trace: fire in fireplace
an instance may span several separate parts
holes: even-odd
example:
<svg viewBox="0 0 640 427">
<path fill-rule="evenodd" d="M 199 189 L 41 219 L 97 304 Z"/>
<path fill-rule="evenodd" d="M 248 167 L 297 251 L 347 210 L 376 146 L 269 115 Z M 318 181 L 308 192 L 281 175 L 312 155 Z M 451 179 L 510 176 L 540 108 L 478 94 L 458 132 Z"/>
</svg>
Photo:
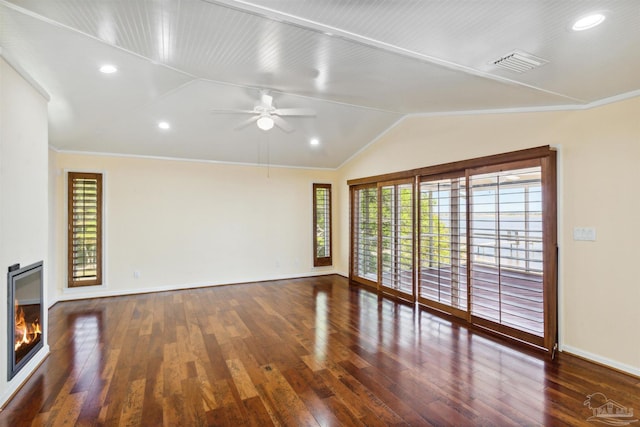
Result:
<svg viewBox="0 0 640 427">
<path fill-rule="evenodd" d="M 15 303 L 9 305 L 8 316 L 8 353 L 8 379 L 13 378 L 17 373 L 43 346 L 42 338 L 43 300 L 43 262 L 38 262 L 22 268 L 18 265 L 9 267 L 8 278 L 8 298 Z"/>
<path fill-rule="evenodd" d="M 41 329 L 38 309 L 39 309 L 38 305 L 27 305 L 21 306 L 16 298 L 15 303 L 15 341 L 14 350 L 16 354 L 16 362 L 19 362 L 41 338 Z M 34 321 L 27 321 L 25 318 L 25 310 L 31 314 L 26 316 Z"/>
</svg>

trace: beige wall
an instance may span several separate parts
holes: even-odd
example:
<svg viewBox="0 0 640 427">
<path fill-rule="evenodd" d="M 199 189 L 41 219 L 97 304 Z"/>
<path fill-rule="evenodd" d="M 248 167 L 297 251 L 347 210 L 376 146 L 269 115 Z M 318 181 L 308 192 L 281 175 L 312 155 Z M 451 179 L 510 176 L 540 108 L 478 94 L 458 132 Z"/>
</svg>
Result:
<svg viewBox="0 0 640 427">
<path fill-rule="evenodd" d="M 332 182 L 334 171 L 259 167 L 195 162 L 55 153 L 56 209 L 58 267 L 55 294 L 61 299 L 128 293 L 294 277 L 333 272 L 332 268 L 314 268 L 312 245 L 312 182 Z M 67 290 L 65 273 L 66 171 L 97 171 L 104 173 L 105 242 L 104 287 Z M 138 278 L 133 277 L 136 271 L 140 273 Z"/>
<path fill-rule="evenodd" d="M 348 268 L 348 191 L 346 180 L 545 145 L 557 146 L 559 152 L 559 194 L 560 298 L 559 317 L 562 348 L 566 350 L 621 369 L 640 375 L 640 282 L 635 270 L 640 239 L 640 228 L 636 228 L 640 210 L 640 199 L 637 187 L 640 180 L 640 97 L 582 111 L 494 114 L 407 118 L 339 170 L 337 179 L 341 208 L 338 219 L 339 227 L 336 269 L 346 275 Z M 573 241 L 572 231 L 575 226 L 591 226 L 596 228 L 597 238 L 595 242 Z"/>
<path fill-rule="evenodd" d="M 0 288 L 0 337 L 0 406 L 5 402 L 48 351 L 45 328 L 44 347 L 12 381 L 7 381 L 7 331 L 5 326 L 7 315 L 7 298 L 6 275 L 7 267 L 15 263 L 20 263 L 22 267 L 43 259 L 45 271 L 48 267 L 47 254 L 48 245 L 47 144 L 47 99 L 0 56 L 0 267 L 3 284 Z M 45 310 L 44 325 L 47 319 Z M 44 278 L 46 286 L 46 272 Z"/>
</svg>

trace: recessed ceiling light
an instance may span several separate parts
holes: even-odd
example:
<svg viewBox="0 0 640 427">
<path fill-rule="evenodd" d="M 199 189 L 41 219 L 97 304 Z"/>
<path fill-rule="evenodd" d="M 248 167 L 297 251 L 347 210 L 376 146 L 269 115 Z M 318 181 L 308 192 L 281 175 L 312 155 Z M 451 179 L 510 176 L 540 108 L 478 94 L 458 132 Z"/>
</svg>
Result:
<svg viewBox="0 0 640 427">
<path fill-rule="evenodd" d="M 168 122 L 162 121 L 158 123 L 158 127 L 161 129 L 165 130 L 170 129 L 170 124 Z"/>
<path fill-rule="evenodd" d="M 118 70 L 116 66 L 110 64 L 106 64 L 102 66 L 99 68 L 100 72 L 107 74 L 111 74 L 117 72 Z"/>
<path fill-rule="evenodd" d="M 594 14 L 588 15 L 579 19 L 573 24 L 572 29 L 575 31 L 581 31 L 593 28 L 602 23 L 606 18 L 602 13 L 596 13 Z"/>
<path fill-rule="evenodd" d="M 316 138 L 312 138 L 310 141 L 310 145 L 315 146 L 319 145 L 320 141 Z"/>
</svg>

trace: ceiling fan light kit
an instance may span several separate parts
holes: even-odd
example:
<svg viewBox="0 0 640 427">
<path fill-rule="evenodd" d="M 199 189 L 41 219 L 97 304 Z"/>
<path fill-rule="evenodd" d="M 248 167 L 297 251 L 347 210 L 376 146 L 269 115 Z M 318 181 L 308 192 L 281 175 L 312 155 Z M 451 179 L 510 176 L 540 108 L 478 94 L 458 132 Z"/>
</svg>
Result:
<svg viewBox="0 0 640 427">
<path fill-rule="evenodd" d="M 259 100 L 255 105 L 253 110 L 213 110 L 212 113 L 233 114 L 249 114 L 254 116 L 238 125 L 235 129 L 240 129 L 254 122 L 256 122 L 259 129 L 266 131 L 270 130 L 275 126 L 286 132 L 292 132 L 294 129 L 288 122 L 283 119 L 284 116 L 295 117 L 315 117 L 315 111 L 307 108 L 290 108 L 278 109 L 273 103 L 273 98 L 267 90 L 260 90 L 260 96 Z"/>
<path fill-rule="evenodd" d="M 267 131 L 273 128 L 274 126 L 274 121 L 273 119 L 270 115 L 266 114 L 261 116 L 260 116 L 256 122 L 258 127 L 262 130 Z"/>
</svg>

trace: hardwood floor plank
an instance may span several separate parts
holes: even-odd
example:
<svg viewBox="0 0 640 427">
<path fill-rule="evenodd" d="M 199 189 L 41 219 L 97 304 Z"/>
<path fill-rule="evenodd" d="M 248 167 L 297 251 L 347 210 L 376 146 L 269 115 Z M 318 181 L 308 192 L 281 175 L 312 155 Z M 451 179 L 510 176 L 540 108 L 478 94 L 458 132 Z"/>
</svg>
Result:
<svg viewBox="0 0 640 427">
<path fill-rule="evenodd" d="M 52 353 L 0 413 L 0 427 L 43 426 L 295 426 L 302 425 L 353 426 L 404 425 L 427 426 L 585 426 L 593 412 L 583 404 L 589 394 L 599 392 L 637 414 L 640 410 L 640 379 L 561 352 L 554 361 L 471 330 L 412 305 L 383 297 L 367 289 L 352 286 L 339 275 L 57 303 L 49 312 L 49 342 Z"/>
<path fill-rule="evenodd" d="M 184 400 L 184 412 L 182 413 L 181 420 L 187 425 L 197 427 L 202 427 L 207 425 L 206 420 L 206 412 L 203 404 L 204 400 L 203 398 L 204 392 L 201 387 L 202 383 L 196 378 L 193 377 L 182 380 L 182 392 L 185 397 Z"/>
<path fill-rule="evenodd" d="M 163 425 L 163 409 L 161 404 L 163 400 L 164 385 L 163 376 L 163 363 L 162 358 L 156 357 L 151 357 L 148 361 L 146 373 L 146 381 L 142 406 L 142 420 L 150 425 Z"/>
<path fill-rule="evenodd" d="M 162 402 L 163 416 L 162 415 L 163 425 L 176 426 L 185 426 L 189 425 L 183 422 L 184 402 L 184 398 L 181 394 L 173 393 L 163 398 Z M 112 424 L 116 426 L 120 424 Z"/>
<path fill-rule="evenodd" d="M 228 425 L 246 425 L 245 409 L 241 402 L 231 379 L 217 381 L 213 386 L 214 394 L 218 407 L 223 413 Z"/>
<path fill-rule="evenodd" d="M 277 368 L 271 365 L 265 365 L 263 368 L 265 372 L 266 383 L 261 386 L 265 395 L 268 399 L 269 403 L 279 415 L 284 425 L 291 426 L 317 426 L 318 424 L 294 390 Z"/>
<path fill-rule="evenodd" d="M 248 425 L 255 427 L 264 427 L 273 426 L 274 424 L 268 412 L 259 396 L 254 396 L 256 397 L 251 397 L 243 401 L 248 417 Z"/>
<path fill-rule="evenodd" d="M 258 393 L 242 362 L 238 359 L 232 359 L 226 361 L 234 383 L 238 391 L 240 398 L 243 400 L 258 396 Z"/>
<path fill-rule="evenodd" d="M 105 395 L 108 387 L 107 382 L 99 378 L 97 378 L 92 384 L 91 388 L 87 390 L 87 395 L 78 417 L 78 425 L 91 425 L 99 416 L 102 409 Z"/>
<path fill-rule="evenodd" d="M 333 393 L 303 365 L 299 367 L 282 372 L 283 375 L 317 422 L 321 425 L 346 425 L 344 421 L 333 411 L 329 405 L 327 398 L 333 396 Z M 311 373 L 311 375 L 305 375 L 305 371 Z"/>
<path fill-rule="evenodd" d="M 130 382 L 122 409 L 122 413 L 120 419 L 120 424 L 124 426 L 137 426 L 142 424 L 142 413 L 144 392 L 146 383 L 146 379 L 137 379 Z"/>
<path fill-rule="evenodd" d="M 205 380 L 203 376 L 199 376 L 198 378 L 203 408 L 206 413 L 215 409 L 219 406 L 216 401 L 214 390 L 213 387 L 209 381 Z"/>
<path fill-rule="evenodd" d="M 24 420 L 18 421 L 13 425 L 17 427 L 27 426 L 36 427 L 43 427 L 48 425 L 49 413 L 39 413 L 33 420 L 31 423 L 28 423 L 28 420 Z"/>
<path fill-rule="evenodd" d="M 349 387 L 339 380 L 341 379 L 335 376 L 330 370 L 324 370 L 317 373 L 332 392 L 333 396 L 338 396 L 338 400 L 340 400 L 344 406 L 348 408 L 351 413 L 357 418 L 362 418 L 369 412 L 364 402 L 362 402 L 356 394 L 352 392 Z"/>
<path fill-rule="evenodd" d="M 366 418 L 370 412 L 389 425 L 400 423 L 402 418 L 366 387 L 351 375 L 339 365 L 332 362 L 328 364 L 328 370 L 319 373 L 338 398 L 345 404 L 357 418 Z"/>
<path fill-rule="evenodd" d="M 327 410 L 331 413 L 332 417 L 328 419 L 324 417 L 318 417 L 319 423 L 322 425 L 327 425 L 323 423 L 331 423 L 331 418 L 335 418 L 338 423 L 333 425 L 348 426 L 369 426 L 362 421 L 366 419 L 376 420 L 371 426 L 386 425 L 370 414 L 371 413 L 366 413 L 358 417 L 342 400 L 333 395 L 322 400 L 323 404 L 326 405 Z"/>
<path fill-rule="evenodd" d="M 298 379 L 293 379 L 289 382 L 293 384 L 303 384 L 302 390 L 306 391 L 309 387 L 319 398 L 323 399 L 335 395 L 332 391 L 321 378 L 317 373 L 309 369 L 306 364 L 299 364 L 298 366 L 285 372 L 285 376 L 295 376 L 300 378 Z"/>
<path fill-rule="evenodd" d="M 73 426 L 75 425 L 79 415 L 87 393 L 85 392 L 76 393 L 67 395 L 62 405 L 51 413 L 47 423 L 52 426 L 59 427 Z"/>
<path fill-rule="evenodd" d="M 54 421 L 60 412 L 62 412 L 64 407 L 69 405 L 67 398 L 72 395 L 71 391 L 75 383 L 75 379 L 73 376 L 69 376 L 65 382 L 63 386 L 59 391 L 58 398 L 55 399 L 52 406 L 46 410 L 49 420 Z M 75 401 L 75 398 L 70 398 L 74 401 Z"/>
<path fill-rule="evenodd" d="M 207 351 L 207 359 L 209 362 L 207 371 L 210 376 L 210 380 L 213 382 L 224 379 L 230 378 L 230 374 L 225 362 L 225 358 L 222 352 L 220 345 L 218 344 L 217 337 L 213 335 L 204 336 L 204 340 Z"/>
</svg>

